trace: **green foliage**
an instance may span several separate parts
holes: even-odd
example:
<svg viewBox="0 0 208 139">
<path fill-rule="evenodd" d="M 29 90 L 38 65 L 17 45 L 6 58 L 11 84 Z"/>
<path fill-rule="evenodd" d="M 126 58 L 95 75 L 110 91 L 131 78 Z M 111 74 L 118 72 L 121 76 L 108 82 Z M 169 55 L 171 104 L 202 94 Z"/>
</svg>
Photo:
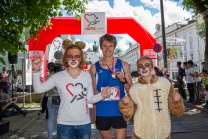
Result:
<svg viewBox="0 0 208 139">
<path fill-rule="evenodd" d="M 7 51 L 13 54 L 19 51 L 26 52 L 26 50 L 24 47 L 25 42 L 21 39 L 22 35 L 26 35 L 24 33 L 25 28 L 30 28 L 30 33 L 28 34 L 32 34 L 37 35 L 37 31 L 43 26 L 45 26 L 50 25 L 49 21 L 51 17 L 60 16 L 62 16 L 62 12 L 65 10 L 70 15 L 74 14 L 77 18 L 80 18 L 80 14 L 85 12 L 86 9 L 84 5 L 88 3 L 88 0 L 34 0 L 36 1 L 30 0 L 1 0 L 0 3 L 0 55 L 5 55 Z M 4 60 L 0 56 L 0 63 L 4 63 L 5 64 Z"/>
<path fill-rule="evenodd" d="M 202 23 L 198 23 L 196 27 L 198 36 L 203 39 L 204 38 L 205 40 L 206 31 L 205 24 L 203 21 Z"/>
</svg>

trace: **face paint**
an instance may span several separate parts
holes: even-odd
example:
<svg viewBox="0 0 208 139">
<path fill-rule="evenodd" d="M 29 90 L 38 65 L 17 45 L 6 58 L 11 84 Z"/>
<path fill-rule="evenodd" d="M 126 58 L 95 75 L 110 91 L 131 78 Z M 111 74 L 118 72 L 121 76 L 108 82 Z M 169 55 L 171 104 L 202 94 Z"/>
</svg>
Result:
<svg viewBox="0 0 208 139">
<path fill-rule="evenodd" d="M 150 74 L 149 69 L 144 66 L 139 70 L 141 71 L 139 71 L 142 77 L 145 77 L 149 75 Z"/>
<path fill-rule="evenodd" d="M 78 66 L 79 62 L 76 60 L 73 59 L 68 62 L 68 63 L 70 67 L 75 68 Z"/>
</svg>

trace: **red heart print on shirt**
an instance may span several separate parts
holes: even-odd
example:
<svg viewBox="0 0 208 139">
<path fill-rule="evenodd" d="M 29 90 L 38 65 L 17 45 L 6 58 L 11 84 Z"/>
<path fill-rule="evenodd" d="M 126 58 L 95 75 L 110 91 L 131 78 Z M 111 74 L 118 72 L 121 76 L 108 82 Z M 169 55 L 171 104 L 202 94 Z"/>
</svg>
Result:
<svg viewBox="0 0 208 139">
<path fill-rule="evenodd" d="M 74 88 L 74 84 L 70 83 L 66 85 L 66 89 L 72 97 L 73 96 L 75 95 L 69 90 L 69 86 L 73 86 Z"/>
</svg>

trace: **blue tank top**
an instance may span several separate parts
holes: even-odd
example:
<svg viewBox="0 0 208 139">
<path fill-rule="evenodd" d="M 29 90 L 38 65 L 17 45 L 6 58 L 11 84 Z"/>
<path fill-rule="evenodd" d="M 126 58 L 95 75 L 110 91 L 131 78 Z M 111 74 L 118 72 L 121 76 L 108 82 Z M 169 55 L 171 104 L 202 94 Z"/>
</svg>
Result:
<svg viewBox="0 0 208 139">
<path fill-rule="evenodd" d="M 99 61 L 95 63 L 96 70 L 96 74 L 97 86 L 98 93 L 100 93 L 102 89 L 103 88 L 108 86 L 111 87 L 111 94 L 110 98 L 105 99 L 97 103 L 96 104 L 96 116 L 110 117 L 111 116 L 122 116 L 122 115 L 119 110 L 118 106 L 119 104 L 119 100 L 125 96 L 125 93 L 124 86 L 120 81 L 118 78 L 114 79 L 112 77 L 111 72 L 109 69 L 105 69 L 100 66 Z M 117 61 L 114 68 L 115 68 L 115 72 L 118 71 L 122 71 L 124 74 L 124 72 L 121 59 L 117 59 Z"/>
</svg>

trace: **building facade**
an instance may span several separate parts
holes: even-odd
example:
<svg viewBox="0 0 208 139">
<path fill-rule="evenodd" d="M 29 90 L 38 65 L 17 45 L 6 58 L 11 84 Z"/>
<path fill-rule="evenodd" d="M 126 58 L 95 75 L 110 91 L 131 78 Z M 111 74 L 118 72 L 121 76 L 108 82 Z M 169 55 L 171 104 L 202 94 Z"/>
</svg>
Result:
<svg viewBox="0 0 208 139">
<path fill-rule="evenodd" d="M 137 67 L 136 63 L 140 56 L 140 48 L 138 43 L 137 43 L 133 45 L 132 45 L 130 42 L 129 47 L 122 56 L 121 59 L 125 62 L 127 62 L 130 66 L 130 70 L 131 72 L 136 71 L 137 71 Z"/>
<path fill-rule="evenodd" d="M 199 21 L 194 19 L 190 20 L 188 18 L 186 21 L 180 22 L 175 23 L 165 28 L 166 38 L 168 37 L 179 38 L 184 39 L 185 41 L 182 48 L 183 50 L 183 62 L 187 62 L 188 60 L 192 60 L 199 68 L 201 71 L 201 62 L 205 61 L 204 60 L 205 43 L 203 38 L 202 40 L 197 34 L 197 31 L 196 26 Z M 162 38 L 162 32 L 161 27 L 158 23 L 156 26 L 156 30 L 155 34 L 154 34 L 157 40 L 161 40 Z M 168 44 L 166 43 L 166 45 L 170 45 Z"/>
</svg>

